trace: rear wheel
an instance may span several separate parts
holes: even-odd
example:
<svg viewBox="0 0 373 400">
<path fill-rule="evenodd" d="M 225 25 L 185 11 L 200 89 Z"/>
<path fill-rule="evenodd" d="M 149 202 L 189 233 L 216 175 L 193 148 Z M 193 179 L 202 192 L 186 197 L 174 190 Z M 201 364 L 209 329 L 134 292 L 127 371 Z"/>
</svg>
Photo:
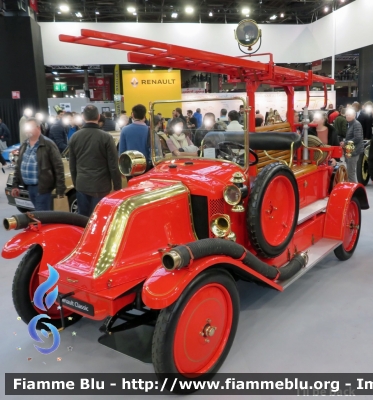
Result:
<svg viewBox="0 0 373 400">
<path fill-rule="evenodd" d="M 334 252 L 337 258 L 343 261 L 349 259 L 353 254 L 356 248 L 359 239 L 361 224 L 361 210 L 359 200 L 354 196 L 349 203 L 345 219 L 344 232 L 343 243 L 339 247 L 334 250 Z"/>
<path fill-rule="evenodd" d="M 235 282 L 231 276 L 224 270 L 211 269 L 202 273 L 192 281 L 176 302 L 161 311 L 158 317 L 153 338 L 152 357 L 155 371 L 161 379 L 167 373 L 177 374 L 181 380 L 208 380 L 219 369 L 227 355 L 233 342 L 237 327 L 239 314 L 239 297 Z M 182 391 L 178 388 L 172 388 L 175 393 L 190 393 L 196 389 Z M 166 386 L 169 390 L 172 383 L 169 379 Z"/>
<path fill-rule="evenodd" d="M 60 312 L 55 304 L 46 311 L 39 310 L 32 302 L 35 291 L 39 285 L 39 279 L 38 275 L 42 256 L 42 250 L 40 246 L 34 244 L 26 253 L 17 268 L 14 276 L 12 290 L 13 303 L 18 314 L 25 323 L 28 324 L 32 318 L 40 314 L 47 314 L 51 319 L 47 321 L 52 324 L 57 328 L 61 328 L 62 324 L 60 317 Z M 80 315 L 64 309 L 65 322 L 65 326 L 71 325 L 80 319 Z M 39 323 L 38 328 L 45 328 L 45 326 Z"/>
<path fill-rule="evenodd" d="M 357 181 L 365 186 L 369 183 L 370 176 L 369 175 L 368 158 L 364 153 L 359 156 L 357 164 Z"/>
</svg>

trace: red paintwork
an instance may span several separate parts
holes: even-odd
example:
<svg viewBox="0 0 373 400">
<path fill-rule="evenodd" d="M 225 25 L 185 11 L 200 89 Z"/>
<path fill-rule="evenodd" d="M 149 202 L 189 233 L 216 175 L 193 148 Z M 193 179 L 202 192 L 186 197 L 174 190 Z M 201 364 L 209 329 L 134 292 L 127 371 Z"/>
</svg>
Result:
<svg viewBox="0 0 373 400">
<path fill-rule="evenodd" d="M 360 221 L 359 212 L 357 204 L 353 201 L 351 201 L 348 207 L 345 220 L 345 229 L 343 241 L 343 246 L 346 251 L 351 251 L 354 246 L 357 239 L 358 233 L 358 229 L 355 228 L 360 225 Z"/>
<path fill-rule="evenodd" d="M 272 180 L 267 189 L 263 199 L 261 211 L 261 223 L 264 237 L 271 246 L 278 246 L 283 242 L 283 238 L 288 236 L 292 228 L 294 221 L 295 198 L 293 188 L 289 179 L 281 175 L 279 175 Z"/>
<path fill-rule="evenodd" d="M 326 218 L 323 236 L 327 238 L 342 240 L 344 239 L 345 229 L 347 222 L 347 215 L 351 198 L 355 195 L 359 198 L 361 204 L 364 200 L 367 204 L 367 197 L 364 185 L 345 182 L 347 183 L 339 183 L 333 190 L 330 196 L 326 212 Z"/>
<path fill-rule="evenodd" d="M 175 365 L 178 371 L 183 374 L 200 374 L 208 372 L 215 364 L 221 355 L 227 343 L 231 329 L 233 317 L 233 312 L 232 301 L 228 291 L 223 285 L 216 283 L 212 283 L 202 287 L 196 291 L 188 302 L 180 317 L 176 329 L 173 349 Z M 204 333 L 202 328 L 208 326 L 217 328 L 213 335 L 207 337 L 200 334 Z"/>
<path fill-rule="evenodd" d="M 43 249 L 43 255 L 41 263 L 41 269 L 43 270 L 47 269 L 47 263 L 53 265 L 67 255 L 74 249 L 85 229 L 67 225 L 55 225 L 45 225 L 40 227 L 39 231 L 34 231 L 28 228 L 16 235 L 5 244 L 1 254 L 4 259 L 11 259 L 17 257 L 26 251 L 32 244 L 39 244 Z"/>
<path fill-rule="evenodd" d="M 246 266 L 239 261 L 225 256 L 214 256 L 195 260 L 189 267 L 169 272 L 160 266 L 145 282 L 143 288 L 142 297 L 145 304 L 149 307 L 155 309 L 162 309 L 175 302 L 183 291 L 196 276 L 206 269 L 212 267 L 219 265 L 224 265 L 233 268 L 238 268 L 243 271 L 252 276 L 258 278 L 272 287 L 283 292 L 283 288 L 275 282 L 264 277 L 252 269 Z"/>
</svg>

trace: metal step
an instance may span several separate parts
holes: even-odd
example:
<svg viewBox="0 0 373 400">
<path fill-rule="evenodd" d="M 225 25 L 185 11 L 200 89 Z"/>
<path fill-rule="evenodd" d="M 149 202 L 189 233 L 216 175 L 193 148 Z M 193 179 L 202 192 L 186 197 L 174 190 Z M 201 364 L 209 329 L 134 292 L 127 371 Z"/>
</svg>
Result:
<svg viewBox="0 0 373 400">
<path fill-rule="evenodd" d="M 323 238 L 314 245 L 307 249 L 309 258 L 308 264 L 303 268 L 295 275 L 287 280 L 286 281 L 278 282 L 277 283 L 284 288 L 284 289 L 290 285 L 307 272 L 322 259 L 329 253 L 339 246 L 342 242 L 337 240 L 331 239 L 327 239 Z"/>
<path fill-rule="evenodd" d="M 329 198 L 327 197 L 325 198 L 317 201 L 299 210 L 298 223 L 298 225 L 304 222 L 320 212 L 325 212 L 328 202 Z"/>
</svg>

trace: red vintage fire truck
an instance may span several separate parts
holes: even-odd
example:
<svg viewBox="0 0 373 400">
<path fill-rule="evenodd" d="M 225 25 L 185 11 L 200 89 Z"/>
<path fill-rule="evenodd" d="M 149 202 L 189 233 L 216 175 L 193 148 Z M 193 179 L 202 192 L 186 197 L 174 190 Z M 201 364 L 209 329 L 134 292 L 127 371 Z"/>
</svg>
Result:
<svg viewBox="0 0 373 400">
<path fill-rule="evenodd" d="M 245 129 L 240 131 L 209 131 L 203 139 L 201 156 L 188 156 L 156 153 L 155 135 L 152 135 L 152 160 L 154 168 L 145 173 L 146 161 L 142 153 L 131 151 L 121 154 L 119 162 L 122 173 L 133 177 L 126 188 L 108 195 L 98 205 L 89 219 L 75 214 L 52 212 L 38 212 L 16 215 L 3 221 L 6 229 L 24 229 L 3 246 L 2 257 L 10 259 L 26 252 L 15 274 L 13 285 L 14 306 L 25 323 L 41 312 L 32 302 L 34 290 L 48 278 L 48 263 L 59 272 L 58 302 L 47 312 L 56 327 L 62 328 L 82 317 L 104 321 L 104 331 L 113 333 L 155 320 L 152 359 L 156 374 L 173 373 L 183 379 L 199 379 L 217 372 L 228 354 L 235 336 L 240 312 L 239 297 L 236 285 L 238 279 L 254 282 L 282 291 L 332 251 L 341 261 L 352 257 L 358 242 L 361 224 L 361 210 L 369 207 L 364 185 L 345 182 L 345 170 L 329 165 L 329 159 L 342 157 L 342 149 L 317 143 L 312 146 L 308 143 L 306 108 L 303 137 L 297 133 L 294 123 L 294 87 L 301 86 L 308 88 L 315 83 L 334 84 L 332 79 L 276 66 L 270 54 L 268 63 L 253 61 L 251 56 L 231 57 L 143 39 L 83 29 L 80 37 L 61 35 L 59 40 L 70 43 L 126 50 L 130 62 L 229 75 L 229 79 L 246 83 L 247 99 L 240 99 L 245 111 Z M 287 95 L 287 122 L 255 128 L 255 92 L 261 83 L 283 88 Z M 151 121 L 159 103 L 154 99 L 150 106 Z M 134 319 L 131 309 L 140 311 Z M 119 319 L 124 323 L 113 326 Z"/>
</svg>

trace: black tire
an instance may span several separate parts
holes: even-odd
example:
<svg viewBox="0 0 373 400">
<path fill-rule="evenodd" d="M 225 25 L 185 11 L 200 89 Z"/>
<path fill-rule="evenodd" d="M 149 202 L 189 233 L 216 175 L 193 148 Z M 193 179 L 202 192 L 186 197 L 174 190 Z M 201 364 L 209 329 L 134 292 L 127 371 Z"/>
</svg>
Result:
<svg viewBox="0 0 373 400">
<path fill-rule="evenodd" d="M 28 324 L 34 316 L 41 314 L 48 314 L 48 312 L 41 311 L 37 312 L 32 303 L 29 292 L 30 281 L 35 270 L 39 265 L 42 255 L 42 248 L 38 245 L 33 245 L 26 253 L 22 259 L 16 270 L 13 281 L 12 290 L 13 303 L 18 314 L 25 323 Z M 78 314 L 74 313 L 69 315 L 72 319 L 65 318 L 65 325 L 66 327 L 71 325 L 78 321 L 82 316 Z M 48 322 L 52 324 L 57 328 L 61 328 L 62 324 L 61 319 L 49 319 Z M 47 329 L 45 325 L 40 321 L 37 326 L 38 329 Z"/>
<path fill-rule="evenodd" d="M 218 371 L 228 354 L 234 339 L 237 328 L 240 308 L 238 291 L 234 280 L 230 274 L 225 270 L 213 268 L 203 272 L 193 280 L 183 292 L 177 301 L 166 308 L 161 310 L 156 323 L 152 344 L 152 359 L 155 371 L 160 380 L 164 380 L 166 375 L 171 373 L 173 378 L 177 378 L 184 381 L 189 380 L 209 380 Z M 232 306 L 232 321 L 227 342 L 222 352 L 217 360 L 206 373 L 192 376 L 186 376 L 180 373 L 177 368 L 174 356 L 174 343 L 179 320 L 189 301 L 196 292 L 205 286 L 212 283 L 220 284 L 228 291 Z M 173 392 L 181 394 L 193 393 L 197 389 L 181 390 L 177 385 L 173 388 Z M 173 380 L 169 379 L 166 384 L 166 388 L 170 391 Z"/>
<path fill-rule="evenodd" d="M 69 210 L 72 213 L 78 213 L 78 209 L 76 193 L 75 191 L 68 193 Z"/>
<path fill-rule="evenodd" d="M 368 159 L 366 155 L 364 153 L 359 156 L 357 163 L 357 170 L 356 168 L 358 182 L 364 185 L 365 187 L 369 182 L 370 178 L 369 171 Z"/>
<path fill-rule="evenodd" d="M 22 213 L 27 213 L 25 212 L 34 211 L 29 209 L 16 206 L 17 210 Z"/>
<path fill-rule="evenodd" d="M 346 250 L 343 243 L 338 247 L 334 250 L 334 252 L 336 256 L 339 260 L 343 261 L 347 260 L 352 257 L 358 243 L 361 229 L 361 210 L 360 203 L 357 197 L 353 196 L 351 200 L 351 202 L 355 202 L 358 210 L 359 226 L 358 230 L 357 231 L 357 236 L 354 243 L 353 247 L 348 251 L 346 251 Z"/>
<path fill-rule="evenodd" d="M 291 169 L 281 162 L 275 162 L 268 165 L 262 169 L 254 181 L 248 204 L 247 219 L 247 227 L 249 234 L 249 239 L 256 252 L 261 256 L 268 258 L 272 258 L 276 257 L 284 252 L 289 244 L 294 234 L 298 222 L 299 206 L 299 193 L 296 179 Z M 274 179 L 282 176 L 287 179 L 292 187 L 291 196 L 294 196 L 292 200 L 294 204 L 293 211 L 288 208 L 291 212 L 288 216 L 292 222 L 290 226 L 283 224 L 287 232 L 281 242 L 275 245 L 267 240 L 263 230 L 265 223 L 263 223 L 261 213 L 263 205 L 263 201 L 269 186 Z M 277 214 L 276 219 L 280 214 Z"/>
</svg>

